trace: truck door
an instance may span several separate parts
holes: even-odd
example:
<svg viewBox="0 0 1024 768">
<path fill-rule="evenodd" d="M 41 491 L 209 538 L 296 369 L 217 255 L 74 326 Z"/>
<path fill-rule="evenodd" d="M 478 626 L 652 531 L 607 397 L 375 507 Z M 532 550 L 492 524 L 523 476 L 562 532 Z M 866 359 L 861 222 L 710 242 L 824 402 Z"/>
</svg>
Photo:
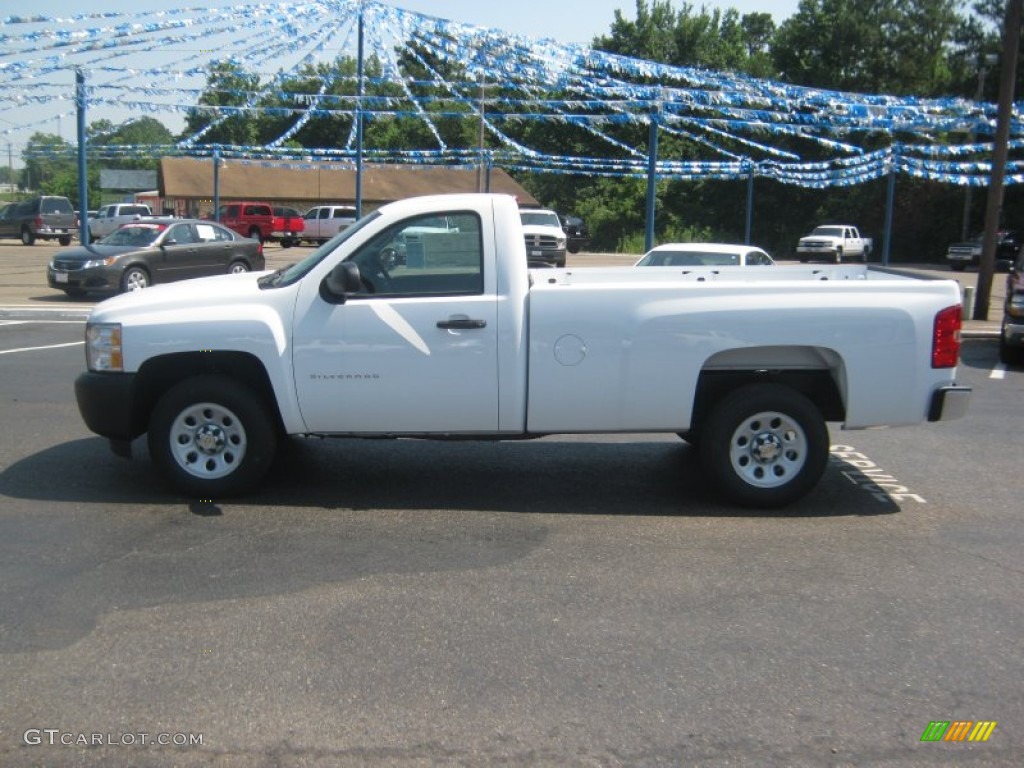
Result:
<svg viewBox="0 0 1024 768">
<path fill-rule="evenodd" d="M 494 277 L 485 274 L 483 226 L 477 213 L 459 213 L 457 231 L 429 232 L 426 217 L 412 217 L 378 234 L 348 258 L 358 266 L 365 286 L 342 304 L 326 301 L 310 279 L 301 288 L 293 331 L 294 376 L 300 409 L 309 431 L 341 433 L 494 433 L 498 427 L 498 394 L 497 308 Z M 402 252 L 397 264 L 393 257 L 395 250 Z"/>
</svg>

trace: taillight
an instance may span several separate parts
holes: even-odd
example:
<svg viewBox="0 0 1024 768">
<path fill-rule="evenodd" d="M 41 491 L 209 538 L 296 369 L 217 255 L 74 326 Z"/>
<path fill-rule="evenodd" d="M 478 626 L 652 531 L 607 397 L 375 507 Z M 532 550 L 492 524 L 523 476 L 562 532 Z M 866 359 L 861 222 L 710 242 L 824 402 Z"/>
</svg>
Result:
<svg viewBox="0 0 1024 768">
<path fill-rule="evenodd" d="M 37 216 L 34 221 L 34 225 L 37 230 L 43 229 L 43 220 L 41 216 Z"/>
<path fill-rule="evenodd" d="M 960 334 L 962 319 L 962 308 L 959 304 L 945 308 L 936 314 L 933 329 L 932 368 L 955 368 L 958 362 L 961 343 Z"/>
</svg>

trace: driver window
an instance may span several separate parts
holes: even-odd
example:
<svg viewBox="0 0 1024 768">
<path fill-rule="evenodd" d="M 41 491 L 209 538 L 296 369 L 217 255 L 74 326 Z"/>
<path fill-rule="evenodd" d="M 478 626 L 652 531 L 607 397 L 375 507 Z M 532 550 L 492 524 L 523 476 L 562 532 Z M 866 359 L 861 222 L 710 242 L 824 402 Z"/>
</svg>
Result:
<svg viewBox="0 0 1024 768">
<path fill-rule="evenodd" d="M 477 214 L 467 212 L 409 218 L 379 234 L 350 258 L 358 265 L 366 293 L 391 296 L 425 296 L 474 295 L 483 293 L 483 254 L 480 219 Z"/>
<path fill-rule="evenodd" d="M 168 235 L 168 239 L 173 239 L 176 244 L 189 244 L 195 242 L 190 225 L 186 224 L 178 224 L 172 228 Z"/>
</svg>

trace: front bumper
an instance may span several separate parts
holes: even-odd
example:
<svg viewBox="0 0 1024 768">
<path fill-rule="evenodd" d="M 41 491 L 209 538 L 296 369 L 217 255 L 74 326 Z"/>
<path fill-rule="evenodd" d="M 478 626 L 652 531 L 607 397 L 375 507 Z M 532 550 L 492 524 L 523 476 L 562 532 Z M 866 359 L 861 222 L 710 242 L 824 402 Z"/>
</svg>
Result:
<svg viewBox="0 0 1024 768">
<path fill-rule="evenodd" d="M 119 452 L 118 444 L 127 444 L 141 433 L 134 425 L 135 385 L 136 373 L 101 373 L 88 371 L 81 374 L 75 381 L 75 394 L 80 413 L 88 428 L 95 433 L 111 440 L 115 452 Z"/>
<path fill-rule="evenodd" d="M 118 289 L 122 270 L 102 266 L 87 269 L 69 270 L 59 270 L 50 265 L 47 269 L 47 280 L 50 287 L 59 290 L 86 291 L 93 290 L 97 291 Z"/>
<path fill-rule="evenodd" d="M 527 246 L 527 255 L 528 261 L 542 261 L 553 266 L 564 266 L 566 259 L 566 248 L 552 249 L 531 246 Z"/>
<path fill-rule="evenodd" d="M 946 385 L 941 387 L 933 393 L 928 415 L 928 422 L 947 421 L 962 418 L 966 413 L 972 390 L 970 386 Z"/>
</svg>

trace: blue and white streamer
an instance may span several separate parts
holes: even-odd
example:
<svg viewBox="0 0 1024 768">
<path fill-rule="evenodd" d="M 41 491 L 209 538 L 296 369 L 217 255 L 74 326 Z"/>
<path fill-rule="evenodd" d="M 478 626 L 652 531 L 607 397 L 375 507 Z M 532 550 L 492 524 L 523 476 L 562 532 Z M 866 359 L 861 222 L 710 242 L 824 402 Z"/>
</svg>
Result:
<svg viewBox="0 0 1024 768">
<path fill-rule="evenodd" d="M 492 163 L 509 169 L 596 176 L 644 176 L 647 171 L 647 127 L 654 119 L 667 137 L 656 167 L 661 178 L 742 178 L 752 174 L 812 188 L 856 184 L 893 173 L 963 186 L 988 184 L 996 106 L 959 99 L 930 99 L 849 93 L 802 87 L 740 75 L 633 59 L 551 40 L 538 40 L 410 12 L 369 0 L 318 0 L 314 2 L 249 3 L 220 8 L 188 7 L 172 11 L 94 12 L 56 18 L 36 15 L 9 16 L 0 23 L 0 136 L 24 144 L 34 132 L 47 132 L 74 115 L 74 70 L 86 72 L 89 117 L 123 113 L 127 121 L 154 115 L 180 122 L 186 114 L 209 115 L 208 124 L 173 147 L 92 147 L 94 158 L 168 155 L 209 156 L 216 128 L 237 116 L 275 116 L 288 123 L 276 137 L 261 145 L 216 148 L 242 161 L 330 162 L 350 167 L 357 112 L 368 122 L 398 119 L 419 120 L 428 130 L 434 146 L 413 151 L 367 146 L 365 155 L 373 161 L 419 165 Z M 520 126 L 533 123 L 561 125 L 567 137 L 598 139 L 612 157 L 567 157 L 527 143 Z M 230 63 L 256 84 L 251 90 L 227 90 L 218 98 L 235 106 L 199 105 L 214 65 Z M 377 63 L 360 101 L 354 97 L 354 77 L 341 74 L 337 62 L 356 59 L 355 28 L 363 13 L 367 59 Z M 441 119 L 471 120 L 486 131 L 489 147 L 449 147 L 436 124 Z M 285 149 L 312 120 L 334 119 L 343 133 L 336 147 Z M 1021 183 L 1024 147 L 1022 104 L 1013 109 L 1007 183 Z M 870 134 L 888 136 L 888 148 L 870 151 L 859 144 Z M 314 72 L 314 86 L 297 93 L 291 85 L 310 81 Z"/>
</svg>

